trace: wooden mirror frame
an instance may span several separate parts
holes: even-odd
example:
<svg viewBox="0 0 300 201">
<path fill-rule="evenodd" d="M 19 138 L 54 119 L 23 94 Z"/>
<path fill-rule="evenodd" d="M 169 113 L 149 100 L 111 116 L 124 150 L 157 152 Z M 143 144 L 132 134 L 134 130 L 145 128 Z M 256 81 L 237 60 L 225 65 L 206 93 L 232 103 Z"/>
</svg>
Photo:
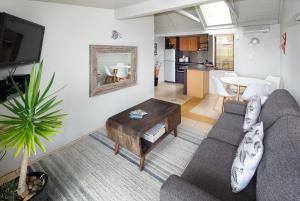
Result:
<svg viewBox="0 0 300 201">
<path fill-rule="evenodd" d="M 137 83 L 137 47 L 135 46 L 121 46 L 99 45 L 90 45 L 90 97 L 96 96 L 102 94 L 114 91 L 132 86 L 135 86 Z M 131 53 L 131 79 L 120 82 L 113 83 L 97 87 L 97 61 L 96 54 L 98 53 Z"/>
</svg>

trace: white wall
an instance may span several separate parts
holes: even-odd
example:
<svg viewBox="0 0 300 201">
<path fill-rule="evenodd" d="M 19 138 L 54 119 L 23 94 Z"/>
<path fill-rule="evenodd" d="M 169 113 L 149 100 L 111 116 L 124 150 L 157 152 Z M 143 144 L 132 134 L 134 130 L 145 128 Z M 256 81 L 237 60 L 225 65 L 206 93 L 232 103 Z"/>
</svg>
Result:
<svg viewBox="0 0 300 201">
<path fill-rule="evenodd" d="M 155 37 L 155 43 L 157 43 L 157 57 L 156 55 L 155 60 L 157 60 L 161 63 L 159 77 L 158 81 L 159 83 L 164 82 L 164 58 L 165 42 L 165 38 L 163 37 Z"/>
<path fill-rule="evenodd" d="M 262 33 L 247 35 L 243 34 L 241 30 L 237 30 L 237 33 L 235 41 L 235 70 L 238 74 L 247 76 L 251 76 L 264 79 L 268 75 L 280 76 L 280 40 L 279 36 L 280 32 L 280 25 L 271 25 L 271 29 L 269 33 Z M 251 37 L 256 37 L 260 39 L 260 44 L 256 45 L 249 44 Z"/>
<path fill-rule="evenodd" d="M 300 24 L 296 24 L 295 17 L 296 17 L 296 13 L 300 14 L 300 1 L 292 0 L 283 0 L 283 6 L 281 16 L 281 33 L 287 32 L 287 36 L 286 55 L 281 50 L 281 72 L 283 80 L 283 86 L 292 93 L 292 94 L 297 100 L 300 105 L 300 81 L 299 77 L 300 73 L 300 60 L 299 56 L 300 52 Z"/>
<path fill-rule="evenodd" d="M 235 51 L 234 57 L 235 67 L 234 71 L 240 76 L 254 77 L 261 79 L 265 79 L 267 75 L 280 76 L 280 36 L 280 25 L 270 25 L 270 32 L 266 33 L 261 33 L 245 34 L 242 28 L 224 30 L 220 30 L 210 31 L 210 34 L 235 33 L 234 51 Z M 223 77 L 224 71 L 210 71 L 210 77 L 214 76 L 217 77 Z M 253 45 L 249 43 L 252 37 L 258 37 L 261 43 L 257 45 Z M 210 93 L 215 93 L 214 85 L 212 84 L 212 80 L 210 80 Z"/>
<path fill-rule="evenodd" d="M 0 0 L 0 10 L 43 25 L 46 27 L 42 56 L 44 59 L 44 69 L 43 86 L 53 73 L 56 72 L 56 79 L 53 89 L 57 89 L 67 83 L 67 87 L 60 93 L 60 97 L 64 100 L 62 107 L 68 115 L 65 121 L 62 133 L 55 137 L 52 143 L 45 142 L 48 153 L 98 128 L 104 126 L 106 119 L 110 116 L 153 96 L 154 92 L 153 81 L 153 66 L 154 22 L 153 17 L 148 17 L 137 19 L 122 21 L 114 20 L 114 11 L 105 9 L 83 7 L 23 0 Z M 114 45 L 123 45 L 138 46 L 138 85 L 133 87 L 102 95 L 91 98 L 89 96 L 89 44 Z M 19 159 L 14 159 L 10 152 L 0 163 L 0 176 L 13 170 L 19 166 Z M 122 34 L 123 38 L 119 40 L 114 40 L 110 38 L 112 29 L 118 30 Z M 18 69 L 19 72 L 24 71 L 29 71 L 29 66 Z M 3 108 L 0 108 L 0 113 L 3 113 Z M 2 74 L 7 72 L 1 71 Z M 40 152 L 37 156 L 41 156 Z"/>
</svg>

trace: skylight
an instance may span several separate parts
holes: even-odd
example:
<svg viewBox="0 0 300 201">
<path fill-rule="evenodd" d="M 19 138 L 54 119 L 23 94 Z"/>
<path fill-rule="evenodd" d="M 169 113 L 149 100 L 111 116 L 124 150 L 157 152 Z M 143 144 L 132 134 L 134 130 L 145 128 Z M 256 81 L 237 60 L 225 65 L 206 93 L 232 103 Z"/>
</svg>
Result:
<svg viewBox="0 0 300 201">
<path fill-rule="evenodd" d="M 228 7 L 224 1 L 220 1 L 218 2 L 206 4 L 200 6 L 202 12 L 207 25 L 208 26 L 214 26 L 219 25 L 232 24 L 232 20 L 229 8 Z"/>
</svg>

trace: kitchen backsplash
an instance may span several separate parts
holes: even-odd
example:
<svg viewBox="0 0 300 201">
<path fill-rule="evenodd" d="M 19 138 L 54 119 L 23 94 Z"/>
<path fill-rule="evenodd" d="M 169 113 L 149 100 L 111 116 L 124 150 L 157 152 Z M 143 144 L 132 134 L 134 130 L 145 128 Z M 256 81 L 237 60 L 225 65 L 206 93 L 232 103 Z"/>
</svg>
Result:
<svg viewBox="0 0 300 201">
<path fill-rule="evenodd" d="M 208 51 L 199 51 L 195 52 L 182 52 L 185 57 L 189 57 L 190 58 L 190 62 L 196 62 L 194 63 L 205 62 L 207 59 L 208 61 Z"/>
</svg>

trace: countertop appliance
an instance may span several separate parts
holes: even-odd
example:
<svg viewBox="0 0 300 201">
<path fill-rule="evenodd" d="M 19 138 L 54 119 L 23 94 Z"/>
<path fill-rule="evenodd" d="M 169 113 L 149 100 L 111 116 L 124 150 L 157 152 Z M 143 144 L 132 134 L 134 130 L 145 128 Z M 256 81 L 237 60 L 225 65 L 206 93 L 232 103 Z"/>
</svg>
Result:
<svg viewBox="0 0 300 201">
<path fill-rule="evenodd" d="M 176 50 L 174 49 L 166 49 L 164 53 L 164 78 L 166 82 L 175 82 L 176 66 Z"/>
</svg>

